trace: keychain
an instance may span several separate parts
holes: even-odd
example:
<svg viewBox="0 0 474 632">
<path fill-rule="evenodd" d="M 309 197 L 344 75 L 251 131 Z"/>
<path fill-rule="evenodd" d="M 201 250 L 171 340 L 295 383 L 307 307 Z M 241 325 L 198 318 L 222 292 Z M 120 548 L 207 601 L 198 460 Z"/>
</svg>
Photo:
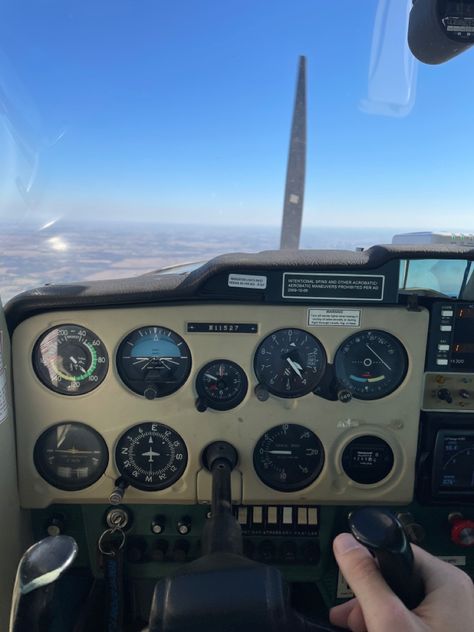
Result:
<svg viewBox="0 0 474 632">
<path fill-rule="evenodd" d="M 126 540 L 124 529 L 128 521 L 128 516 L 123 510 L 115 509 L 109 512 L 106 519 L 108 526 L 99 537 L 97 546 L 102 558 L 106 591 L 106 603 L 105 607 L 106 617 L 106 632 L 122 632 L 123 626 L 123 551 Z"/>
</svg>

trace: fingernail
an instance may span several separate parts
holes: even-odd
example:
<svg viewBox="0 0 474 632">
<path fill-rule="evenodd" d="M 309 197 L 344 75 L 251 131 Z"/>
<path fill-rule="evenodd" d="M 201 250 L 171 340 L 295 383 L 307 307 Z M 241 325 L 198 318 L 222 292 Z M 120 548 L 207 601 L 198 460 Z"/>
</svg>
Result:
<svg viewBox="0 0 474 632">
<path fill-rule="evenodd" d="M 342 555 L 353 549 L 359 548 L 360 545 L 358 543 L 352 535 L 348 533 L 342 533 L 335 538 L 334 543 L 334 548 L 335 552 Z"/>
</svg>

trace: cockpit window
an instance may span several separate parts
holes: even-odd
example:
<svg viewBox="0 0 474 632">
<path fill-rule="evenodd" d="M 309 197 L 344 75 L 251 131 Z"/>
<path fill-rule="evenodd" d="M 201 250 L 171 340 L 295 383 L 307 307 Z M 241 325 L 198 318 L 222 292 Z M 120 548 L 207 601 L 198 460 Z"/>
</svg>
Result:
<svg viewBox="0 0 474 632">
<path fill-rule="evenodd" d="M 427 294 L 438 295 L 448 298 L 463 298 L 470 301 L 474 298 L 473 273 L 472 263 L 461 259 L 421 259 L 417 260 L 405 260 L 401 266 L 400 285 L 401 291 L 414 292 L 420 291 Z"/>
</svg>

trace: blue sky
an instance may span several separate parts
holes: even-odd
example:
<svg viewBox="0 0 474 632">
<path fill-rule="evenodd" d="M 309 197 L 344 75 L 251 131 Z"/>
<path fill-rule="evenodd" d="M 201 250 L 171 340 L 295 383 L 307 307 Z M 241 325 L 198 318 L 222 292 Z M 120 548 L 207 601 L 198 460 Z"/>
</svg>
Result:
<svg viewBox="0 0 474 632">
<path fill-rule="evenodd" d="M 63 214 L 80 219 L 87 217 L 229 224 L 276 224 L 280 222 L 288 144 L 298 56 L 305 53 L 308 60 L 308 151 L 305 225 L 371 226 L 474 229 L 472 196 L 474 115 L 473 51 L 437 68 L 417 66 L 412 101 L 405 117 L 366 113 L 360 103 L 375 89 L 368 77 L 378 0 L 341 0 L 337 3 L 320 0 L 86 0 L 9 0 L 0 4 L 0 173 L 0 214 L 48 219 Z M 385 52 L 392 61 L 378 73 L 376 89 L 391 102 L 404 99 L 394 77 L 399 72 L 405 52 L 401 43 Z M 404 0 L 380 0 L 399 6 L 402 23 Z M 382 37 L 393 37 L 396 27 L 391 22 Z"/>
</svg>

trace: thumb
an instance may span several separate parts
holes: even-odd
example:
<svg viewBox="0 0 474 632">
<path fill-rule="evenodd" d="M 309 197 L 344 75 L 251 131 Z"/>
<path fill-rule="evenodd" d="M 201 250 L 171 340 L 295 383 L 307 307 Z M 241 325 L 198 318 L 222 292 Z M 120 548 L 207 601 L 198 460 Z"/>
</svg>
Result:
<svg viewBox="0 0 474 632">
<path fill-rule="evenodd" d="M 398 617 L 403 618 L 408 612 L 402 603 L 385 582 L 375 561 L 367 549 L 356 541 L 354 537 L 346 532 L 336 537 L 333 544 L 334 553 L 340 569 L 357 598 L 362 609 L 365 621 L 368 629 L 382 629 L 388 632 L 392 629 L 401 629 L 392 627 Z"/>
</svg>

